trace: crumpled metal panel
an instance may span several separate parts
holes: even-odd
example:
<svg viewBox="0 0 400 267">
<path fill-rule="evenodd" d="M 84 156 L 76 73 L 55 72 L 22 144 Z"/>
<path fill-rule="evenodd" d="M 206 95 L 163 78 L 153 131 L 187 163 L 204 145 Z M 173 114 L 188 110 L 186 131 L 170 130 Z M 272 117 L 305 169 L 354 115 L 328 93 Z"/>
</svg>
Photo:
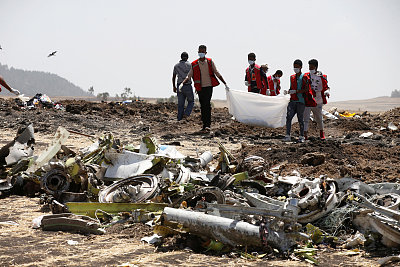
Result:
<svg viewBox="0 0 400 267">
<path fill-rule="evenodd" d="M 29 157 L 33 155 L 33 147 L 35 143 L 34 134 L 34 130 L 32 124 L 27 127 L 19 134 L 18 134 L 16 138 L 0 149 L 0 166 L 8 166 L 16 163 L 23 158 Z"/>
<path fill-rule="evenodd" d="M 160 189 L 158 183 L 158 178 L 153 175 L 150 174 L 146 175 L 139 175 L 131 177 L 126 178 L 116 182 L 102 190 L 99 194 L 99 202 L 102 203 L 124 203 L 143 202 L 154 197 L 156 195 L 157 195 Z"/>
</svg>

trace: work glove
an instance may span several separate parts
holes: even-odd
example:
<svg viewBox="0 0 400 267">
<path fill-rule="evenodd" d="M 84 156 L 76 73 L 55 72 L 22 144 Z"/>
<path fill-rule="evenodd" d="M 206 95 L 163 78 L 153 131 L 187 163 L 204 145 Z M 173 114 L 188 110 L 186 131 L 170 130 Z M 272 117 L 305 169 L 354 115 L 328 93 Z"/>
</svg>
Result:
<svg viewBox="0 0 400 267">
<path fill-rule="evenodd" d="M 20 95 L 20 93 L 17 89 L 11 88 L 11 93 L 15 94 L 16 96 Z"/>
<path fill-rule="evenodd" d="M 284 95 L 287 95 L 288 93 L 287 89 L 286 91 L 285 89 L 283 92 Z"/>
<path fill-rule="evenodd" d="M 271 94 L 270 90 L 268 88 L 266 91 L 266 95 L 270 96 Z"/>
<path fill-rule="evenodd" d="M 288 90 L 289 94 L 295 94 L 296 92 L 296 90 L 289 90 L 289 92 Z"/>
<path fill-rule="evenodd" d="M 178 91 L 181 92 L 182 90 L 182 88 L 184 84 L 182 82 L 178 87 Z"/>
<path fill-rule="evenodd" d="M 227 84 L 225 84 L 225 88 L 228 92 L 230 89 Z"/>
<path fill-rule="evenodd" d="M 244 82 L 245 86 L 249 86 L 250 84 L 249 85 L 248 81 L 246 81 Z"/>
<path fill-rule="evenodd" d="M 328 89 L 327 91 L 324 92 L 324 95 L 329 98 L 330 97 L 330 93 Z"/>
</svg>

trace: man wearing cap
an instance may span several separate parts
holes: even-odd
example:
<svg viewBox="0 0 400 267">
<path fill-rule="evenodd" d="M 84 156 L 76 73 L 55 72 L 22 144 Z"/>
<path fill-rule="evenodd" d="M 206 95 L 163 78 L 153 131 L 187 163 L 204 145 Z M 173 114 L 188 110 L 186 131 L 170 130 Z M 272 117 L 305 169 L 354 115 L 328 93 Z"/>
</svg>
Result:
<svg viewBox="0 0 400 267">
<path fill-rule="evenodd" d="M 245 79 L 245 84 L 248 88 L 248 92 L 258 93 L 262 93 L 265 94 L 265 92 L 264 91 L 268 89 L 267 77 L 265 72 L 260 69 L 262 68 L 258 65 L 256 63 L 255 65 L 256 57 L 255 53 L 249 53 L 248 56 L 248 60 L 249 66 L 246 70 Z"/>
<path fill-rule="evenodd" d="M 191 70 L 191 65 L 188 61 L 188 52 L 182 52 L 181 56 L 181 60 L 174 66 L 172 79 L 173 85 L 173 92 L 177 93 L 178 101 L 178 111 L 177 120 L 180 121 L 185 117 L 189 117 L 192 111 L 194 104 L 194 96 L 193 91 L 190 80 L 186 81 L 179 90 L 177 90 L 182 82 Z M 186 99 L 187 103 L 186 109 L 184 108 Z M 177 82 L 175 81 L 177 77 Z"/>
<path fill-rule="evenodd" d="M 225 84 L 225 90 L 230 90 L 222 76 L 218 71 L 214 63 L 211 58 L 206 58 L 205 56 L 207 53 L 207 47 L 204 45 L 199 45 L 198 51 L 199 59 L 192 62 L 190 71 L 187 76 L 182 83 L 184 84 L 192 78 L 194 82 L 194 86 L 199 98 L 201 113 L 201 117 L 203 125 L 201 132 L 206 133 L 210 132 L 211 120 L 211 100 L 213 91 L 213 87 L 218 86 L 219 82 L 217 78 L 223 83 Z M 183 86 L 181 84 L 179 87 Z"/>
<path fill-rule="evenodd" d="M 21 93 L 18 90 L 11 88 L 1 76 L 0 77 L 0 85 L 4 87 L 12 93 L 18 96 Z M 0 88 L 0 93 L 1 91 L 1 86 Z"/>
</svg>

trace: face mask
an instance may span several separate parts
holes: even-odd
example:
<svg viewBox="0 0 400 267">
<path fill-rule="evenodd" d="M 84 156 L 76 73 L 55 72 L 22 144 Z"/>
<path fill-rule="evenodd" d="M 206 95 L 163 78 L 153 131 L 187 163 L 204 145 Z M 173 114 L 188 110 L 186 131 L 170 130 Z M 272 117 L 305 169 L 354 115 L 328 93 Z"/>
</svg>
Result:
<svg viewBox="0 0 400 267">
<path fill-rule="evenodd" d="M 296 74 L 300 72 L 300 68 L 294 68 L 294 71 Z"/>
<path fill-rule="evenodd" d="M 276 80 L 280 80 L 280 77 L 275 77 Z"/>
<path fill-rule="evenodd" d="M 249 65 L 253 65 L 255 62 L 256 61 L 250 60 L 248 60 Z"/>
<path fill-rule="evenodd" d="M 199 51 L 198 55 L 200 58 L 204 58 L 205 57 L 205 53 L 200 53 Z"/>
<path fill-rule="evenodd" d="M 316 72 L 315 68 L 314 70 L 310 70 L 311 75 L 312 74 L 315 74 Z"/>
</svg>

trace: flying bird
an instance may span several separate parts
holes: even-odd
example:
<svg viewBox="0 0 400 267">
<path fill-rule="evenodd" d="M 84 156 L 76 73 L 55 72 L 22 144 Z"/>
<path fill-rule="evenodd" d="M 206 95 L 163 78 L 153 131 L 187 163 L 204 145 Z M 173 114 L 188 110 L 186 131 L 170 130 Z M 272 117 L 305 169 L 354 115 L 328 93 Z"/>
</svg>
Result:
<svg viewBox="0 0 400 267">
<path fill-rule="evenodd" d="M 55 56 L 55 54 L 58 52 L 56 51 L 53 52 L 48 55 L 48 57 Z"/>
</svg>

